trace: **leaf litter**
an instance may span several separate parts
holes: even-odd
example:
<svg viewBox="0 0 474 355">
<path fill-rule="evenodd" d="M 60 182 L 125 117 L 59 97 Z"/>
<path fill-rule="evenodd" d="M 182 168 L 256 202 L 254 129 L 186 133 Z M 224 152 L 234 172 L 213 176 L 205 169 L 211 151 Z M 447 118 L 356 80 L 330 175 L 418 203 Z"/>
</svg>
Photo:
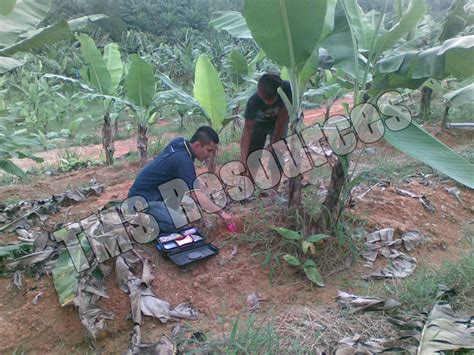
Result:
<svg viewBox="0 0 474 355">
<path fill-rule="evenodd" d="M 360 254 L 366 261 L 365 266 L 371 269 L 379 254 L 389 260 L 390 265 L 380 270 L 367 274 L 363 275 L 363 279 L 404 278 L 410 276 L 416 268 L 416 259 L 398 250 L 404 247 L 406 251 L 410 252 L 420 245 L 425 242 L 425 239 L 419 231 L 409 231 L 405 233 L 398 239 L 394 238 L 395 230 L 392 228 L 385 228 L 366 235 L 365 250 Z"/>
</svg>

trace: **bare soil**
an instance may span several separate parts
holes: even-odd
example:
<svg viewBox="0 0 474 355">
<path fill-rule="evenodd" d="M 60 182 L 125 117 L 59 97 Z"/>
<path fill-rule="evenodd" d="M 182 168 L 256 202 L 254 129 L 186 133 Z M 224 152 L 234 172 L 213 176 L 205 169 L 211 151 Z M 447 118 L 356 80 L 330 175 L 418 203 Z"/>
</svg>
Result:
<svg viewBox="0 0 474 355">
<path fill-rule="evenodd" d="M 179 322 L 201 331 L 220 334 L 228 328 L 237 315 L 249 315 L 246 296 L 258 290 L 264 300 L 257 316 L 263 318 L 272 313 L 279 314 L 290 305 L 335 307 L 336 290 L 353 291 L 352 285 L 365 270 L 358 264 L 327 279 L 327 286 L 323 288 L 312 287 L 306 279 L 292 269 L 287 269 L 286 278 L 270 283 L 269 270 L 261 266 L 261 259 L 252 256 L 257 250 L 252 243 L 239 243 L 237 255 L 226 262 L 238 237 L 231 235 L 219 223 L 208 235 L 209 241 L 221 249 L 217 256 L 194 266 L 191 271 L 184 272 L 160 256 L 153 245 L 140 246 L 154 266 L 154 280 L 152 286 L 156 295 L 174 305 L 188 301 L 199 311 L 200 319 L 193 322 L 183 321 Z M 410 230 L 419 230 L 428 238 L 428 242 L 412 253 L 421 265 L 437 266 L 446 260 L 455 260 L 466 251 L 466 241 L 469 225 L 473 220 L 474 192 L 460 186 L 462 204 L 443 188 L 455 186 L 453 182 L 434 182 L 427 186 L 413 180 L 396 186 L 375 187 L 361 199 L 354 198 L 355 204 L 349 209 L 350 213 L 365 221 L 367 231 L 394 226 L 398 233 Z M 50 275 L 37 280 L 27 273 L 21 290 L 9 291 L 10 278 L 0 277 L 0 353 L 10 353 L 16 349 L 42 353 L 86 352 L 93 350 L 85 339 L 85 330 L 79 319 L 77 311 L 72 307 L 61 308 Z M 44 198 L 56 193 L 87 184 L 91 178 L 106 185 L 105 193 L 63 210 L 48 221 L 49 228 L 54 229 L 54 223 L 61 221 L 77 221 L 95 212 L 108 201 L 124 199 L 140 167 L 134 162 L 123 162 L 120 166 L 96 167 L 55 176 L 37 175 L 31 183 L 0 187 L 0 200 Z M 110 275 L 106 282 L 108 298 L 100 301 L 104 307 L 113 310 L 116 319 L 108 322 L 108 330 L 97 339 L 96 346 L 106 352 L 121 352 L 128 347 L 133 323 L 127 317 L 130 312 L 129 298 L 115 285 L 115 275 Z M 168 333 L 175 322 L 162 324 L 157 320 L 145 317 L 144 333 L 145 340 L 156 341 L 162 333 Z M 236 206 L 233 211 L 239 216 L 239 232 L 250 231 L 257 212 L 245 210 L 259 202 L 253 202 L 243 206 Z M 435 213 L 428 212 L 417 199 L 399 196 L 394 187 L 425 195 L 435 207 Z M 116 142 L 117 156 L 135 148 L 135 139 Z M 98 145 L 83 148 L 86 156 L 98 157 L 102 148 Z M 322 108 L 307 115 L 309 124 L 321 119 L 325 112 Z M 439 138 L 455 144 L 450 134 L 441 133 Z M 45 158 L 55 161 L 57 152 L 46 152 Z M 33 299 L 40 292 L 44 292 L 37 304 L 33 304 Z M 392 149 L 379 144 L 378 148 L 385 149 L 389 158 Z M 342 113 L 342 107 L 337 104 L 332 112 Z"/>
</svg>

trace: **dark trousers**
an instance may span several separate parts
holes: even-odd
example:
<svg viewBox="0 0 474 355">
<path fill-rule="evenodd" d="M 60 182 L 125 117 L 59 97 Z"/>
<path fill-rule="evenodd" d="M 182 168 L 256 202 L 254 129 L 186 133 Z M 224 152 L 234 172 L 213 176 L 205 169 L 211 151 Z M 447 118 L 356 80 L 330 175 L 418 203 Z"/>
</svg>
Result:
<svg viewBox="0 0 474 355">
<path fill-rule="evenodd" d="M 253 127 L 253 132 L 252 130 L 251 137 L 249 147 L 249 154 L 256 151 L 260 150 L 264 148 L 268 136 L 270 139 L 270 144 L 273 139 L 275 128 L 275 124 L 270 125 L 258 123 L 256 122 Z M 258 166 L 249 162 L 248 167 L 250 171 L 254 171 L 258 170 Z M 283 128 L 281 138 L 286 138 L 288 130 L 288 126 Z M 279 168 L 282 169 L 275 154 L 271 151 Z M 258 159 L 261 155 L 259 154 Z"/>
</svg>

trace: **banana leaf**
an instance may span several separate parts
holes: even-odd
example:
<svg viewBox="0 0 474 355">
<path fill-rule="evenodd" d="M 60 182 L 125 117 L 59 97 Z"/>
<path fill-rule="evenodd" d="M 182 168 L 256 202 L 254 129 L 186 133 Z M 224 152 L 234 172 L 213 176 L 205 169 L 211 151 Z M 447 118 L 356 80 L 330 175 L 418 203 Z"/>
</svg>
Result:
<svg viewBox="0 0 474 355">
<path fill-rule="evenodd" d="M 243 77 L 249 74 L 249 68 L 246 57 L 238 51 L 234 49 L 229 54 L 226 61 L 225 66 L 229 73 L 231 79 L 234 83 L 238 85 L 243 82 Z"/>
<path fill-rule="evenodd" d="M 455 90 L 448 93 L 443 96 L 445 99 L 449 101 L 451 106 L 462 106 L 466 104 L 469 104 L 473 102 L 474 94 L 474 83 L 465 86 L 461 88 Z"/>
<path fill-rule="evenodd" d="M 82 31 L 89 25 L 107 17 L 106 15 L 99 14 L 93 15 L 85 16 L 67 21 L 60 21 L 50 26 L 37 29 L 33 31 L 28 31 L 23 35 L 27 37 L 5 48 L 0 49 L 0 55 L 10 56 L 17 52 L 30 50 L 39 48 L 47 44 L 52 44 L 62 40 L 73 38 L 74 33 Z"/>
<path fill-rule="evenodd" d="M 427 8 L 424 0 L 411 0 L 407 10 L 398 23 L 388 31 L 384 33 L 376 39 L 375 48 L 375 59 L 379 58 L 382 53 L 394 47 L 399 40 L 406 34 L 410 32 L 423 17 L 426 12 Z"/>
<path fill-rule="evenodd" d="M 16 4 L 16 0 L 2 0 L 4 1 L 0 2 L 0 15 L 8 16 L 13 10 Z"/>
<path fill-rule="evenodd" d="M 8 159 L 0 159 L 0 170 L 2 170 L 12 175 L 14 175 L 25 179 L 28 177 L 27 176 L 23 170 L 15 164 Z"/>
<path fill-rule="evenodd" d="M 0 46 L 8 46 L 16 42 L 22 33 L 35 28 L 43 19 L 47 14 L 51 5 L 51 0 L 21 0 L 23 1 L 18 1 L 12 9 L 7 9 L 12 5 L 6 6 L 2 3 L 4 11 L 2 11 L 8 15 L 0 14 Z"/>
<path fill-rule="evenodd" d="M 224 89 L 221 80 L 217 71 L 209 59 L 206 55 L 201 55 L 197 61 L 195 71 L 195 79 L 193 95 L 207 115 L 213 128 L 218 131 L 221 128 L 225 118 L 227 104 Z"/>
<path fill-rule="evenodd" d="M 216 17 L 210 21 L 210 25 L 214 27 L 218 32 L 223 30 L 227 32 L 232 36 L 236 38 L 243 39 L 251 39 L 252 37 L 251 33 L 247 26 L 245 18 L 243 17 L 241 13 L 234 11 L 227 11 L 223 12 L 217 12 L 214 14 Z"/>
<path fill-rule="evenodd" d="M 110 43 L 105 46 L 104 51 L 104 60 L 106 64 L 107 70 L 109 71 L 111 78 L 111 93 L 115 93 L 119 85 L 123 72 L 123 66 L 118 45 L 115 43 Z"/>
<path fill-rule="evenodd" d="M 442 303 L 434 306 L 429 315 L 422 332 L 419 345 L 417 351 L 417 355 L 432 354 L 442 353 L 446 351 L 452 352 L 464 350 L 474 350 L 474 336 L 472 330 L 472 317 L 456 318 L 450 304 Z"/>
<path fill-rule="evenodd" d="M 474 75 L 474 66 L 472 60 L 474 56 L 474 35 L 450 39 L 446 41 L 441 45 L 422 51 L 415 51 L 400 53 L 385 59 L 379 61 L 376 66 L 376 71 L 374 75 L 374 85 L 372 91 L 381 90 L 387 90 L 393 88 L 406 88 L 415 89 L 421 86 L 427 79 L 431 78 L 441 80 L 451 76 L 463 79 Z"/>
<path fill-rule="evenodd" d="M 19 244 L 3 246 L 0 247 L 0 262 L 2 265 L 4 261 L 8 258 L 15 258 L 20 257 L 26 254 L 32 249 L 33 245 L 32 243 L 21 243 Z"/>
<path fill-rule="evenodd" d="M 435 138 L 413 121 L 406 129 L 398 132 L 394 132 L 387 129 L 384 136 L 385 140 L 397 149 L 406 154 L 430 166 L 444 174 L 472 189 L 474 186 L 474 165 L 440 141 Z"/>
<path fill-rule="evenodd" d="M 320 0 L 315 1 L 307 0 L 294 1 L 284 0 L 249 0 L 245 2 L 244 16 L 254 39 L 261 47 L 268 57 L 281 66 L 295 69 L 299 66 L 303 66 L 321 41 L 332 31 L 334 24 L 334 12 L 336 4 L 335 0 L 324 1 Z"/>
<path fill-rule="evenodd" d="M 25 62 L 12 58 L 8 57 L 0 56 L 0 74 L 2 74 L 15 69 L 23 65 L 24 63 Z"/>
<path fill-rule="evenodd" d="M 107 95 L 111 93 L 111 76 L 108 70 L 105 62 L 93 39 L 85 34 L 77 34 L 77 38 L 81 44 L 81 52 L 86 65 L 81 71 L 81 75 L 84 80 L 96 88 L 100 94 L 103 94 Z"/>
<path fill-rule="evenodd" d="M 152 101 L 155 94 L 155 80 L 152 66 L 136 54 L 131 56 L 131 65 L 126 79 L 124 85 L 124 89 L 127 96 L 130 99 L 138 106 L 145 109 L 148 108 Z"/>
<path fill-rule="evenodd" d="M 71 255 L 69 250 L 63 250 L 56 261 L 55 266 L 52 272 L 54 286 L 58 295 L 61 306 L 64 306 L 72 304 L 77 292 L 79 285 L 79 279 L 80 275 L 77 271 L 72 261 L 71 257 L 76 257 L 76 255 Z M 84 233 L 82 233 L 78 236 L 80 243 L 72 250 L 72 254 L 77 253 L 78 256 L 83 251 L 87 255 L 91 253 L 91 247 Z M 82 250 L 79 250 L 79 244 Z"/>
</svg>

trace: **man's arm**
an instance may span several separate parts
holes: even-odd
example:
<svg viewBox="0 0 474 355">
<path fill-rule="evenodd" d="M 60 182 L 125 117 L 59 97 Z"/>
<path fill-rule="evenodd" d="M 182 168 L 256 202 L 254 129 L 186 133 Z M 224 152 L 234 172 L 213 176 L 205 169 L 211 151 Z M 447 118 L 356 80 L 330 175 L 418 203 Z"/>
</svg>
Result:
<svg viewBox="0 0 474 355">
<path fill-rule="evenodd" d="M 201 208 L 208 212 L 216 213 L 216 214 L 227 222 L 231 222 L 233 218 L 231 215 L 223 211 L 221 211 L 221 208 L 212 202 L 212 200 L 205 194 L 199 190 L 194 190 L 191 192 L 191 196 L 201 207 Z"/>
<path fill-rule="evenodd" d="M 280 140 L 285 127 L 288 123 L 289 118 L 288 116 L 288 112 L 286 108 L 287 107 L 283 107 L 279 110 L 278 115 L 276 120 L 275 129 L 271 144 L 272 144 Z"/>
<path fill-rule="evenodd" d="M 254 124 L 254 120 L 246 119 L 244 125 L 243 131 L 240 142 L 241 150 L 240 159 L 241 157 L 241 162 L 245 165 L 246 165 L 247 155 L 248 157 L 251 136 L 253 129 Z"/>
</svg>

